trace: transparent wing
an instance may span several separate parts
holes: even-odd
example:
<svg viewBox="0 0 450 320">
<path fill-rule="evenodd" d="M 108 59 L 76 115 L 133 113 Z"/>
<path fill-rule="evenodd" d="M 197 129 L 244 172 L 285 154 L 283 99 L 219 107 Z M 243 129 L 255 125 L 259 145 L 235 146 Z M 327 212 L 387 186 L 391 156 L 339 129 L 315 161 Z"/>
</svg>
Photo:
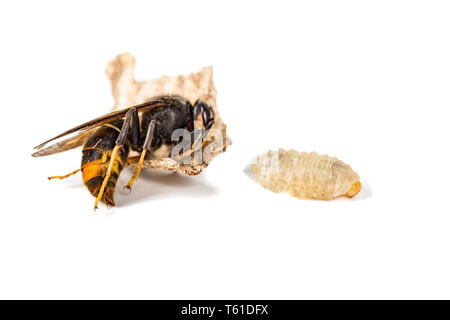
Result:
<svg viewBox="0 0 450 320">
<path fill-rule="evenodd" d="M 59 152 L 65 151 L 80 145 L 82 140 L 90 130 L 102 125 L 125 117 L 125 116 L 130 108 L 124 109 L 109 113 L 68 130 L 34 147 L 34 149 L 39 150 L 41 149 L 50 142 L 78 131 L 82 131 L 81 133 L 73 138 L 68 139 L 55 144 L 39 152 L 34 153 L 33 156 L 40 156 L 52 154 Z M 158 107 L 170 105 L 171 101 L 170 97 L 159 98 L 153 99 L 145 103 L 133 107 L 139 112 L 150 110 Z"/>
<path fill-rule="evenodd" d="M 95 130 L 95 128 L 80 133 L 75 136 L 61 141 L 51 145 L 47 147 L 32 154 L 33 157 L 37 157 L 50 155 L 69 150 L 80 146 L 84 144 L 89 137 Z"/>
</svg>

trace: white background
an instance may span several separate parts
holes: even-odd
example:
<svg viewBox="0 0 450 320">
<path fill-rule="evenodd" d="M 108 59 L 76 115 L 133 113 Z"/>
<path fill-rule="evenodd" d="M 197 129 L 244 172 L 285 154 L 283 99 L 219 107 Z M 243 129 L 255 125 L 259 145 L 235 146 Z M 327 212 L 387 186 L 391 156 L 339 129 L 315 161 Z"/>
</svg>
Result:
<svg viewBox="0 0 450 320">
<path fill-rule="evenodd" d="M 110 2 L 16 2 L 0 4 L 0 93 L 2 116 L 1 133 L 0 298 L 293 298 L 450 298 L 449 134 L 450 78 L 450 7 L 447 1 L 400 1 L 216 2 L 212 1 Z M 32 147 L 56 134 L 109 111 L 113 102 L 104 70 L 109 59 L 127 50 L 137 57 L 136 78 L 141 80 L 196 71 L 213 64 L 219 109 L 234 143 L 227 153 L 217 157 L 201 176 L 191 177 L 144 172 L 130 194 L 120 188 L 131 177 L 129 172 L 122 174 L 116 194 L 117 208 L 93 210 L 94 199 L 83 185 L 80 174 L 64 181 L 47 181 L 46 176 L 66 173 L 78 168 L 82 154 L 79 149 L 50 157 L 31 158 Z M 245 170 L 255 155 L 279 147 L 330 154 L 350 164 L 360 176 L 364 188 L 357 197 L 326 202 L 297 199 L 269 192 L 250 179 Z"/>
</svg>

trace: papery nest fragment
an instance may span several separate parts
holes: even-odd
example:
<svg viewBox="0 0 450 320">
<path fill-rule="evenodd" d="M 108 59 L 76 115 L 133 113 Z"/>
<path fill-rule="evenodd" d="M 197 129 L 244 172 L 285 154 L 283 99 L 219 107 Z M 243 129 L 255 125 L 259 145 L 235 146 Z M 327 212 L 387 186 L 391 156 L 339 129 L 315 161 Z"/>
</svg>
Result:
<svg viewBox="0 0 450 320">
<path fill-rule="evenodd" d="M 154 97 L 166 95 L 176 95 L 181 96 L 193 103 L 199 99 L 209 104 L 213 110 L 215 122 L 213 128 L 218 133 L 211 142 L 207 143 L 208 150 L 214 149 L 214 153 L 207 153 L 203 152 L 203 161 L 200 165 L 192 162 L 189 164 L 180 164 L 172 158 L 165 158 L 149 160 L 144 161 L 143 167 L 148 168 L 167 170 L 176 172 L 187 175 L 196 175 L 202 172 L 202 171 L 216 155 L 226 151 L 227 146 L 231 145 L 231 141 L 226 134 L 226 126 L 223 122 L 218 111 L 216 103 L 216 92 L 213 81 L 213 71 L 211 66 L 205 67 L 199 72 L 186 75 L 170 76 L 164 76 L 155 80 L 135 81 L 134 74 L 135 58 L 129 53 L 122 53 L 109 62 L 105 72 L 111 81 L 112 89 L 112 94 L 114 98 L 115 104 L 113 111 L 140 104 L 145 102 Z M 136 165 L 131 163 L 130 166 Z"/>
</svg>

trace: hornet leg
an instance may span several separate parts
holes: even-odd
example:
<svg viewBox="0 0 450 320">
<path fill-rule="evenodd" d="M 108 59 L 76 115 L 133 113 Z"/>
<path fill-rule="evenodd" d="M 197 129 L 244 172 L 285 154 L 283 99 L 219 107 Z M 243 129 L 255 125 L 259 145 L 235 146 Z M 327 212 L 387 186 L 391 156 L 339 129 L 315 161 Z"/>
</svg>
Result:
<svg viewBox="0 0 450 320">
<path fill-rule="evenodd" d="M 68 174 L 61 176 L 54 176 L 48 177 L 48 180 L 57 179 L 64 179 L 68 177 L 73 175 L 82 170 L 82 168 L 80 168 Z"/>
<path fill-rule="evenodd" d="M 104 178 L 100 189 L 95 201 L 94 209 L 98 209 L 98 202 L 102 199 L 105 188 L 111 175 L 112 169 L 116 161 L 117 156 L 119 151 L 124 145 L 127 139 L 132 120 L 137 118 L 137 112 L 134 107 L 127 112 L 125 120 L 119 135 L 116 140 L 116 144 L 113 150 L 111 155 L 111 159 L 108 166 L 105 178 Z M 134 126 L 139 125 L 139 122 L 134 120 L 132 125 Z"/>
<path fill-rule="evenodd" d="M 134 172 L 132 177 L 128 183 L 124 188 L 131 190 L 132 186 L 137 179 L 140 173 L 145 157 L 147 151 L 150 151 L 151 144 L 153 139 L 155 126 L 156 124 L 156 120 L 152 120 L 148 128 L 145 140 L 143 147 L 143 150 L 140 156 L 138 164 L 137 164 Z"/>
<path fill-rule="evenodd" d="M 77 169 L 74 171 L 68 174 L 61 176 L 52 176 L 48 177 L 48 180 L 57 179 L 64 179 L 69 177 L 81 171 L 87 166 L 91 164 L 92 163 L 88 163 L 84 165 L 81 168 Z M 85 150 L 87 150 L 86 148 Z"/>
</svg>

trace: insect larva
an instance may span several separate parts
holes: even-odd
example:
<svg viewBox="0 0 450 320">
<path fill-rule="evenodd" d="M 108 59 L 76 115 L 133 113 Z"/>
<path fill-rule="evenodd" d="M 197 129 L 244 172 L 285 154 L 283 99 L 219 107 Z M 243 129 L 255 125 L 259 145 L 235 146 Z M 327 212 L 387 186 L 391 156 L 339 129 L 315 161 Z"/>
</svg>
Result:
<svg viewBox="0 0 450 320">
<path fill-rule="evenodd" d="M 294 150 L 287 151 L 282 148 L 277 151 L 269 151 L 265 154 L 258 156 L 251 168 L 256 180 L 265 188 L 277 193 L 285 192 L 297 198 L 307 198 L 327 200 L 333 199 L 342 196 L 352 197 L 359 193 L 361 189 L 361 185 L 358 174 L 353 171 L 351 167 L 338 159 L 327 155 L 320 155 L 315 152 L 298 152 Z"/>
</svg>

